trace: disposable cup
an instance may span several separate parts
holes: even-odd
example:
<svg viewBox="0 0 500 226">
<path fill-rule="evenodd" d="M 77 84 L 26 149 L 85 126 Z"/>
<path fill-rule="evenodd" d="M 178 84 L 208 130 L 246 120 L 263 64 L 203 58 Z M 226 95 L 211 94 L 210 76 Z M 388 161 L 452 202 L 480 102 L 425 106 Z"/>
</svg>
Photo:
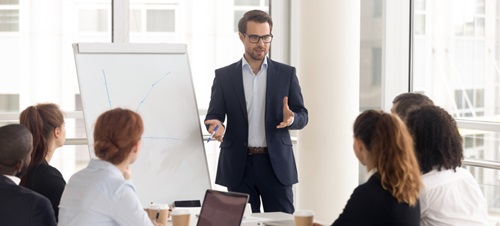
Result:
<svg viewBox="0 0 500 226">
<path fill-rule="evenodd" d="M 172 226 L 189 226 L 190 220 L 190 213 L 188 210 L 182 209 L 174 209 L 171 213 L 172 222 Z"/>
<path fill-rule="evenodd" d="M 313 225 L 313 221 L 314 215 L 313 211 L 309 210 L 299 210 L 294 212 L 294 218 L 295 226 L 311 226 Z"/>
<path fill-rule="evenodd" d="M 169 208 L 168 204 L 151 204 L 146 210 L 151 221 L 155 221 L 164 225 L 167 225 L 167 219 L 168 221 L 170 211 Z"/>
</svg>

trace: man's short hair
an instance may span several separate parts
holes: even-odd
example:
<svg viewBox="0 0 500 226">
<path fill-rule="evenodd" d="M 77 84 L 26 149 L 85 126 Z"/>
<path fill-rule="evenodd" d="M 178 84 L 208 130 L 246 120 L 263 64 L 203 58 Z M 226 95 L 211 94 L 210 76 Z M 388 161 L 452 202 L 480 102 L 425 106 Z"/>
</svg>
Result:
<svg viewBox="0 0 500 226">
<path fill-rule="evenodd" d="M 5 165 L 3 166 L 13 167 L 17 162 L 25 159 L 32 149 L 32 135 L 30 131 L 25 126 L 18 124 L 11 124 L 1 127 L 0 128 L 0 164 Z"/>
<path fill-rule="evenodd" d="M 404 120 L 410 112 L 419 108 L 423 106 L 432 105 L 434 105 L 433 101 L 428 97 L 422 94 L 416 93 L 404 93 L 395 97 L 392 103 L 394 104 L 393 110 L 400 118 Z"/>
<path fill-rule="evenodd" d="M 253 10 L 246 12 L 240 20 L 239 19 L 238 28 L 239 32 L 243 34 L 246 34 L 247 25 L 248 21 L 251 21 L 261 23 L 268 23 L 270 27 L 270 31 L 272 31 L 273 24 L 271 16 L 267 13 L 261 10 Z"/>
</svg>

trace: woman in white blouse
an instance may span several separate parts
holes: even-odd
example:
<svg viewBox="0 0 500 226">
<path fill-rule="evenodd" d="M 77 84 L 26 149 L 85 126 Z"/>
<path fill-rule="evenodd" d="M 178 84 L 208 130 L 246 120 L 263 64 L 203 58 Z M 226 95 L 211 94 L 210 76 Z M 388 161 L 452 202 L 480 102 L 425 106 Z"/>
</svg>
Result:
<svg viewBox="0 0 500 226">
<path fill-rule="evenodd" d="M 61 199 L 58 225 L 129 225 L 133 226 L 150 225 L 161 225 L 151 221 L 142 206 L 135 192 L 134 185 L 130 182 L 131 174 L 129 166 L 137 159 L 140 149 L 141 137 L 144 131 L 142 118 L 137 113 L 126 109 L 117 108 L 108 111 L 99 116 L 95 124 L 94 133 L 94 145 L 95 155 L 100 159 L 92 159 L 87 167 L 73 175 L 68 182 Z"/>
<path fill-rule="evenodd" d="M 420 225 L 425 226 L 429 225 L 436 226 L 454 226 L 458 225 L 477 226 L 488 225 L 487 202 L 478 184 L 469 171 L 461 167 L 463 156 L 462 139 L 459 133 L 455 120 L 443 109 L 433 105 L 424 106 L 410 112 L 406 117 L 406 124 L 414 140 L 416 154 L 422 173 L 422 179 L 424 187 L 420 194 L 421 220 Z"/>
</svg>

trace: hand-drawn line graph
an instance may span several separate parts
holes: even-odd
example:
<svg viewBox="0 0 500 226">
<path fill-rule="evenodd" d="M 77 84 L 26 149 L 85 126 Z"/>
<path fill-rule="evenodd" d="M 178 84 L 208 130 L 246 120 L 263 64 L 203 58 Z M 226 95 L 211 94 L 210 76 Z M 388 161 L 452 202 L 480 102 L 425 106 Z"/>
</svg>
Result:
<svg viewBox="0 0 500 226">
<path fill-rule="evenodd" d="M 152 91 L 158 83 L 159 83 L 169 75 L 171 74 L 171 71 L 169 71 L 159 79 L 153 83 L 152 83 L 150 88 L 146 94 L 139 103 L 136 109 L 136 112 L 139 112 L 139 109 L 149 96 Z M 108 100 L 109 105 L 109 109 L 113 108 L 112 104 L 111 97 L 109 90 L 108 80 L 104 69 L 101 69 L 104 81 L 104 84 Z M 142 139 L 153 140 L 169 140 L 177 141 L 181 142 L 185 140 L 171 137 L 149 136 L 143 136 Z"/>
<path fill-rule="evenodd" d="M 138 112 L 141 105 L 142 105 L 149 95 L 154 88 L 156 84 L 157 84 L 170 74 L 171 73 L 170 71 L 168 72 L 162 77 L 157 81 L 152 84 L 148 92 L 144 98 L 142 99 L 137 107 L 136 112 Z"/>
<path fill-rule="evenodd" d="M 169 75 L 171 74 L 171 71 L 169 71 L 163 76 L 151 85 L 151 86 L 146 95 L 142 99 L 139 103 L 136 109 L 136 112 L 138 112 L 140 107 L 146 100 L 156 85 Z M 102 71 L 104 81 L 104 85 L 106 89 L 107 96 L 109 105 L 109 108 L 112 109 L 112 103 L 109 91 L 109 87 L 107 81 L 106 73 L 103 68 Z"/>
<path fill-rule="evenodd" d="M 112 105 L 110 96 L 107 82 L 106 74 L 103 68 L 102 71 L 104 80 L 104 84 L 105 86 L 108 99 L 110 109 L 112 109 Z"/>
<path fill-rule="evenodd" d="M 203 199 L 206 189 L 211 188 L 211 182 L 196 99 L 186 45 L 182 44 L 124 43 L 78 43 L 73 45 L 81 99 L 90 157 L 96 158 L 93 148 L 93 133 L 95 121 L 102 112 L 118 107 L 127 108 L 138 112 L 142 116 L 145 130 L 141 137 L 141 151 L 135 163 L 131 166 L 136 192 L 142 205 L 148 205 L 153 201 L 157 203 L 172 203 L 176 200 L 188 200 Z"/>
</svg>

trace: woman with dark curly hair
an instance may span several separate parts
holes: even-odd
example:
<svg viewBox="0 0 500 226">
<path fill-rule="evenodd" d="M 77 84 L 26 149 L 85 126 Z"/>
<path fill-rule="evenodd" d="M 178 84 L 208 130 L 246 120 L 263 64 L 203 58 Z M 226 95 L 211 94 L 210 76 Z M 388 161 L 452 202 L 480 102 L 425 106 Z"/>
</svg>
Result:
<svg viewBox="0 0 500 226">
<path fill-rule="evenodd" d="M 422 173 L 422 180 L 424 184 L 424 188 L 420 194 L 421 216 L 421 226 L 432 225 L 466 225 L 470 226 L 477 225 L 488 225 L 488 217 L 486 200 L 478 184 L 468 170 L 461 167 L 463 156 L 462 139 L 459 133 L 455 120 L 443 109 L 438 106 L 421 106 L 416 110 L 410 111 L 406 118 L 406 124 L 414 140 L 416 154 Z"/>
</svg>

